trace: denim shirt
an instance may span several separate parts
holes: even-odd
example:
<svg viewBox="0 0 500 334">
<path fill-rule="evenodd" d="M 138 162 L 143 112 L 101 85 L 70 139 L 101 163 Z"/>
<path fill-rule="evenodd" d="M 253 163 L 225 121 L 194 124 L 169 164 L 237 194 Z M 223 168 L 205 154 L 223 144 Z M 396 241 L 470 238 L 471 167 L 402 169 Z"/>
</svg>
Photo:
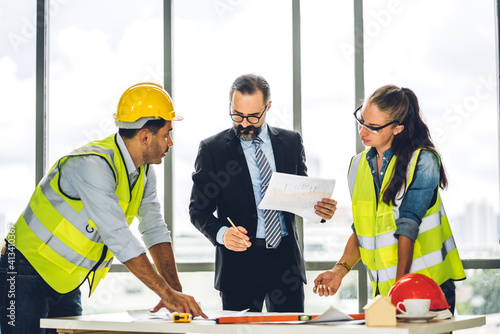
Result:
<svg viewBox="0 0 500 334">
<path fill-rule="evenodd" d="M 394 235 L 397 237 L 403 235 L 409 238 L 414 242 L 417 238 L 420 224 L 426 212 L 435 202 L 435 195 L 440 179 L 440 166 L 437 158 L 435 154 L 428 150 L 422 150 L 418 158 L 413 180 L 406 193 L 401 203 L 399 210 L 399 217 L 396 221 L 397 228 Z M 379 199 L 381 186 L 389 163 L 393 155 L 390 149 L 383 153 L 380 174 L 377 173 L 377 150 L 373 147 L 367 152 L 366 157 L 371 169 L 376 193 L 377 203 Z"/>
</svg>

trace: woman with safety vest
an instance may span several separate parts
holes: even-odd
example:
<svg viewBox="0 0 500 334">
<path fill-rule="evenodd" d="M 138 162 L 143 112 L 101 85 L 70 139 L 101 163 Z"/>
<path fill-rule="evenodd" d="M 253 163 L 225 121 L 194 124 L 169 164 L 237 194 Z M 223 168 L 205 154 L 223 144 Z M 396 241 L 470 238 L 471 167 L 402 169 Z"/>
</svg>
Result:
<svg viewBox="0 0 500 334">
<path fill-rule="evenodd" d="M 380 294 L 386 296 L 397 279 L 408 273 L 419 273 L 430 277 L 440 285 L 453 312 L 455 301 L 455 280 L 465 279 L 464 271 L 441 199 L 439 189 L 447 187 L 447 179 L 442 162 L 431 140 L 428 128 L 422 119 L 417 98 L 411 89 L 388 85 L 376 90 L 361 107 L 354 112 L 360 137 L 364 145 L 371 147 L 352 158 L 348 175 L 348 182 L 352 200 L 353 230 L 341 258 L 332 269 L 321 274 L 315 280 L 314 292 L 322 296 L 334 295 L 340 286 L 342 279 L 360 259 L 366 267 L 372 283 L 374 295 Z"/>
</svg>

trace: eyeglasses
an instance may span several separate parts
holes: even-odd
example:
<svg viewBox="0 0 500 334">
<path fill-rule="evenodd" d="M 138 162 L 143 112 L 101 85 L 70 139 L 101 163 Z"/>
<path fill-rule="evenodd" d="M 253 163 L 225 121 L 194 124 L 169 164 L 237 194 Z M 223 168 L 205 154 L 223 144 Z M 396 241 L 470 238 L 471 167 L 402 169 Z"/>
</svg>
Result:
<svg viewBox="0 0 500 334">
<path fill-rule="evenodd" d="M 378 131 L 392 124 L 397 123 L 399 124 L 399 121 L 395 120 L 388 123 L 384 125 L 376 127 L 367 125 L 361 120 L 361 111 L 362 105 L 355 110 L 353 114 L 358 124 L 358 127 L 362 127 L 365 128 L 371 132 L 378 135 Z"/>
<path fill-rule="evenodd" d="M 245 116 L 238 114 L 233 114 L 232 111 L 231 103 L 229 104 L 230 112 L 230 113 L 229 113 L 233 121 L 238 123 L 242 122 L 245 118 L 247 119 L 248 123 L 253 124 L 257 124 L 263 116 L 268 107 L 269 103 L 267 104 L 266 105 L 264 110 L 262 111 L 260 116 L 255 116 L 249 115 L 251 116 Z"/>
</svg>

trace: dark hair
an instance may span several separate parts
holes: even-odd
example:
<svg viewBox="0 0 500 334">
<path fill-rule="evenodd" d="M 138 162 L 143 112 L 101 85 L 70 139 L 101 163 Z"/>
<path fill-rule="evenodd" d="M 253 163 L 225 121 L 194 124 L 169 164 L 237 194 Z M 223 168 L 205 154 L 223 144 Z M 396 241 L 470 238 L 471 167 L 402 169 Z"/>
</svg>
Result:
<svg viewBox="0 0 500 334">
<path fill-rule="evenodd" d="M 372 104 L 378 107 L 380 111 L 388 113 L 392 120 L 397 120 L 399 124 L 404 125 L 404 130 L 394 137 L 391 147 L 392 153 L 396 156 L 395 171 L 390 183 L 384 191 L 383 200 L 388 205 L 394 202 L 399 191 L 403 189 L 402 198 L 406 191 L 406 175 L 409 162 L 415 150 L 422 148 L 430 150 L 438 154 L 431 139 L 428 127 L 423 121 L 419 106 L 417 97 L 411 89 L 398 87 L 393 85 L 386 85 L 376 90 L 368 99 L 366 104 Z M 442 162 L 440 164 L 440 179 L 439 186 L 443 189 L 447 187 L 447 177 Z"/>
<path fill-rule="evenodd" d="M 145 129 L 146 129 L 154 135 L 155 134 L 162 128 L 165 126 L 166 122 L 167 121 L 161 118 L 157 118 L 159 119 L 150 120 L 146 122 L 142 128 L 138 129 L 131 129 L 119 128 L 118 133 L 124 138 L 130 139 L 134 137 L 140 130 Z"/>
<path fill-rule="evenodd" d="M 237 90 L 244 94 L 252 95 L 258 90 L 262 92 L 265 106 L 267 105 L 270 99 L 270 87 L 268 83 L 262 76 L 254 74 L 246 74 L 240 76 L 235 80 L 231 86 L 229 97 L 230 101 L 232 99 L 234 91 Z"/>
</svg>

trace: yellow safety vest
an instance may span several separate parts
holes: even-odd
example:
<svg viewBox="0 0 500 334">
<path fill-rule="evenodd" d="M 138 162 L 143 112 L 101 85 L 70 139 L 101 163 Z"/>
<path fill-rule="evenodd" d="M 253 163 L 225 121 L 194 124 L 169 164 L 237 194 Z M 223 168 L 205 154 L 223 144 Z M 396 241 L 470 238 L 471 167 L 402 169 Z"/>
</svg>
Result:
<svg viewBox="0 0 500 334">
<path fill-rule="evenodd" d="M 366 157 L 367 150 L 352 158 L 348 176 L 348 181 L 351 194 L 353 219 L 358 240 L 361 258 L 368 271 L 372 283 L 374 294 L 377 290 L 386 297 L 396 278 L 398 258 L 398 240 L 394 235 L 396 228 L 396 220 L 399 216 L 399 209 L 402 199 L 396 201 L 395 205 L 388 205 L 383 202 L 383 195 L 393 176 L 396 156 L 393 156 L 388 166 L 381 188 L 378 204 L 370 166 Z M 436 202 L 425 214 L 419 227 L 419 233 L 414 245 L 414 252 L 410 273 L 421 273 L 431 278 L 440 285 L 449 279 L 460 280 L 465 278 L 465 274 L 438 189 Z M 408 167 L 407 178 L 407 187 L 412 183 L 419 155 L 421 150 L 417 149 L 414 153 Z"/>
<path fill-rule="evenodd" d="M 139 176 L 133 188 L 129 186 L 128 173 L 122 155 L 116 141 L 116 134 L 105 139 L 89 143 L 57 161 L 50 171 L 38 184 L 27 206 L 16 223 L 7 239 L 21 252 L 40 275 L 53 289 L 60 293 L 67 293 L 76 289 L 88 278 L 92 295 L 100 280 L 104 278 L 110 268 L 114 256 L 103 242 L 94 223 L 90 218 L 81 200 L 69 197 L 63 193 L 59 186 L 60 171 L 68 157 L 88 155 L 96 155 L 105 158 L 115 177 L 116 187 L 115 193 L 119 199 L 119 204 L 123 210 L 129 225 L 137 215 L 143 195 L 145 182 L 145 175 L 148 166 L 141 166 Z"/>
</svg>

